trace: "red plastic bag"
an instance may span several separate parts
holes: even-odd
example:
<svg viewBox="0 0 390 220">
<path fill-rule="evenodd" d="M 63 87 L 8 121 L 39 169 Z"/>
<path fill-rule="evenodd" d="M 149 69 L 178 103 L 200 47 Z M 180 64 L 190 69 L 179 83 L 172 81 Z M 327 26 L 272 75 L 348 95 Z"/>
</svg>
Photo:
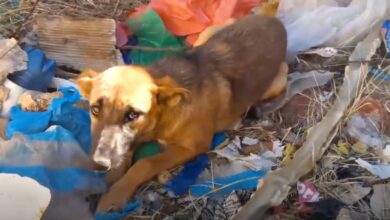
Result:
<svg viewBox="0 0 390 220">
<path fill-rule="evenodd" d="M 187 36 L 187 42 L 191 45 L 197 40 L 199 33 L 203 31 L 208 26 L 216 24 L 221 24 L 230 18 L 236 18 L 249 13 L 252 8 L 260 5 L 261 0 L 152 0 L 149 5 L 138 8 L 136 12 L 130 15 L 130 17 L 145 11 L 147 7 L 153 8 L 163 21 L 167 29 L 173 34 L 179 36 Z"/>
</svg>

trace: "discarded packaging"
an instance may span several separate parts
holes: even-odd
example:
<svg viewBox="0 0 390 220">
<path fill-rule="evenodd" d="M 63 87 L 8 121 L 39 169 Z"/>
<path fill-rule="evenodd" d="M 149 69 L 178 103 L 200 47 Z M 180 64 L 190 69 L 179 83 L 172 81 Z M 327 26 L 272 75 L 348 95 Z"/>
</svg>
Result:
<svg viewBox="0 0 390 220">
<path fill-rule="evenodd" d="M 320 199 L 320 195 L 316 188 L 314 184 L 309 182 L 298 182 L 297 184 L 297 188 L 299 196 L 299 202 L 301 203 L 314 202 L 318 202 Z"/>
</svg>

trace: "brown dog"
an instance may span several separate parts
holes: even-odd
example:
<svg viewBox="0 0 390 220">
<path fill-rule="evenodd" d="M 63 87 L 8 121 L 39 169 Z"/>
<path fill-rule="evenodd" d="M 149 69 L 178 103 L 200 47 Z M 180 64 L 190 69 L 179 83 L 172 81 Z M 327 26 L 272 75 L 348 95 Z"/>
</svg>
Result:
<svg viewBox="0 0 390 220">
<path fill-rule="evenodd" d="M 161 172 L 182 164 L 209 150 L 214 133 L 229 129 L 250 106 L 278 95 L 284 90 L 287 80 L 287 66 L 284 62 L 286 51 L 286 32 L 281 22 L 277 18 L 255 15 L 249 15 L 239 19 L 214 35 L 204 44 L 188 51 L 183 57 L 174 57 L 164 58 L 147 68 L 132 66 L 115 66 L 99 74 L 89 70 L 84 72 L 77 81 L 81 93 L 90 101 L 91 107 L 93 146 L 91 154 L 92 159 L 103 168 L 114 170 L 110 175 L 111 182 L 120 179 L 102 197 L 98 207 L 99 212 L 119 209 L 130 199 L 138 187 Z M 162 153 L 139 161 L 129 168 L 132 153 L 139 143 L 157 139 L 165 148 Z"/>
</svg>

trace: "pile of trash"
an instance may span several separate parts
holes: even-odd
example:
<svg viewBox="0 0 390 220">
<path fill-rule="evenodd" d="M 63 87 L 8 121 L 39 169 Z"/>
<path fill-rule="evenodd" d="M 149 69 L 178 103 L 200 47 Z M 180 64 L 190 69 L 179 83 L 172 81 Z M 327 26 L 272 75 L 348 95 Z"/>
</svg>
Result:
<svg viewBox="0 0 390 220">
<path fill-rule="evenodd" d="M 1 26 L 0 37 L 0 99 L 1 107 L 0 130 L 0 192 L 0 203 L 8 204 L 13 200 L 18 205 L 0 212 L 3 219 L 17 219 L 20 209 L 27 207 L 26 215 L 46 219 L 217 219 L 377 219 L 390 219 L 389 204 L 385 195 L 390 186 L 390 96 L 390 53 L 390 3 L 385 0 L 254 0 L 208 1 L 153 0 L 149 2 L 101 1 L 84 1 L 79 7 L 76 0 L 65 4 L 53 0 L 37 1 L 4 1 L 6 11 L 0 10 L 0 25 L 19 16 L 20 21 Z M 283 95 L 250 111 L 235 130 L 215 134 L 209 153 L 199 156 L 192 161 L 163 174 L 141 187 L 122 211 L 107 213 L 93 213 L 99 195 L 107 189 L 102 174 L 94 171 L 87 157 L 91 140 L 88 102 L 81 96 L 72 81 L 85 67 L 100 71 L 112 66 L 125 64 L 148 65 L 165 56 L 179 55 L 187 48 L 202 44 L 212 35 L 239 17 L 251 13 L 277 16 L 285 25 L 288 35 L 288 59 L 289 64 L 288 87 Z M 135 154 L 135 161 L 158 153 L 158 144 L 151 142 L 143 145 Z M 26 189 L 23 193 L 15 191 L 16 187 Z M 28 13 L 18 14 L 26 8 Z"/>
</svg>

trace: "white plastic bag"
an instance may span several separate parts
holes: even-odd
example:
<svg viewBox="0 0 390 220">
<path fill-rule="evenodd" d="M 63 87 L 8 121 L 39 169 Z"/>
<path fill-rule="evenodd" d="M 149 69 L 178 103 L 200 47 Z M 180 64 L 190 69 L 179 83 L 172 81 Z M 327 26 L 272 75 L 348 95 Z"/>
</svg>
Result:
<svg viewBox="0 0 390 220">
<path fill-rule="evenodd" d="M 352 0 L 348 5 L 348 1 L 344 0 L 281 0 L 278 10 L 277 16 L 282 20 L 286 27 L 288 35 L 288 61 L 291 61 L 299 52 L 304 51 L 312 47 L 323 46 L 340 47 L 350 45 L 362 39 L 371 31 L 373 27 L 381 23 L 385 18 L 390 8 L 390 3 L 385 0 Z"/>
</svg>

